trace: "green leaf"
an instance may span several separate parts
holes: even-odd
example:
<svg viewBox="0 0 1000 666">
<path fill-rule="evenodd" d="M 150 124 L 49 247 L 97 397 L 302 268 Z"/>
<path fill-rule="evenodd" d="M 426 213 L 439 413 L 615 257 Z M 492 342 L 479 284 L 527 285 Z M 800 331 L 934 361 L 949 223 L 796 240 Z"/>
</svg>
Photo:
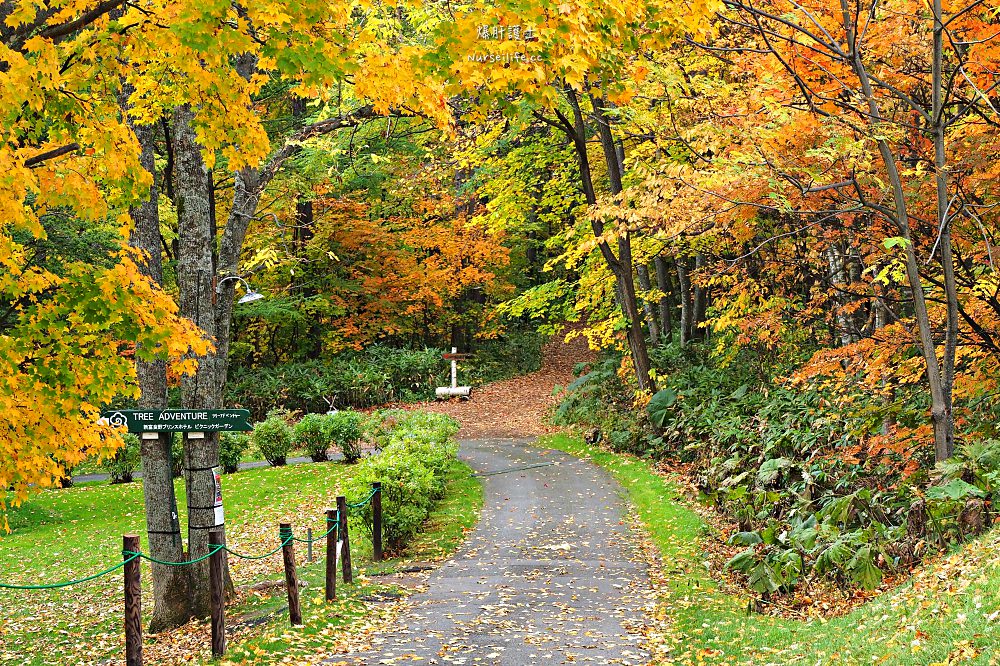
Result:
<svg viewBox="0 0 1000 666">
<path fill-rule="evenodd" d="M 647 407 L 647 411 L 649 415 L 651 423 L 658 427 L 665 427 L 672 413 L 671 409 L 675 403 L 677 398 L 677 394 L 672 388 L 664 388 L 653 395 Z"/>
<path fill-rule="evenodd" d="M 965 499 L 969 497 L 985 497 L 985 493 L 980 489 L 960 479 L 955 478 L 944 485 L 934 486 L 930 487 L 927 491 L 927 496 L 932 499 L 939 500 L 944 500 L 946 499 L 955 501 Z"/>
<path fill-rule="evenodd" d="M 767 485 L 775 481 L 782 470 L 786 469 L 792 466 L 792 461 L 783 457 L 766 460 L 759 469 L 757 477 L 757 481 L 759 485 Z"/>
<path fill-rule="evenodd" d="M 727 543 L 731 545 L 739 545 L 750 546 L 764 542 L 763 540 L 757 532 L 749 531 L 735 533 L 728 539 Z"/>
<path fill-rule="evenodd" d="M 726 562 L 725 567 L 730 570 L 739 571 L 743 573 L 748 573 L 754 566 L 756 562 L 752 548 L 739 553 Z"/>
<path fill-rule="evenodd" d="M 882 571 L 875 565 L 870 546 L 863 546 L 856 552 L 854 556 L 848 564 L 848 569 L 853 580 L 865 588 L 870 590 L 878 587 L 882 580 Z"/>
</svg>

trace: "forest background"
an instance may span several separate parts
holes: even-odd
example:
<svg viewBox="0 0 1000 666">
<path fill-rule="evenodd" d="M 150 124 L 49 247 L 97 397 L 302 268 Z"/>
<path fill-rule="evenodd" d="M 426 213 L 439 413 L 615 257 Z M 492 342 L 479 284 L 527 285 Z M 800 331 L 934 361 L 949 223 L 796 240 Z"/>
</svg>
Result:
<svg viewBox="0 0 1000 666">
<path fill-rule="evenodd" d="M 570 321 L 605 355 L 572 384 L 556 419 L 597 426 L 593 434 L 618 450 L 688 463 L 703 497 L 731 520 L 729 565 L 765 601 L 813 582 L 875 590 L 933 550 L 989 528 L 1000 475 L 997 392 L 1000 289 L 996 271 L 998 6 L 987 1 L 643 2 L 609 1 L 267 3 L 2 0 L 0 4 L 0 401 L 1 484 L 14 504 L 61 479 L 86 456 L 113 454 L 119 437 L 93 425 L 101 408 L 115 406 L 251 407 L 259 418 L 275 406 L 308 411 L 418 397 L 439 378 L 424 347 L 459 347 L 495 360 L 484 376 L 531 366 L 532 332 L 557 333 Z M 173 533 L 169 441 L 143 441 L 145 485 L 165 500 L 146 502 L 150 550 L 161 559 L 180 560 Z M 168 625 L 206 600 L 169 601 L 178 581 L 157 576 L 158 617 Z M 209 470 L 218 459 L 218 442 L 210 436 L 203 447 L 184 450 L 188 468 Z M 189 553 L 205 553 L 204 515 L 189 514 Z M 193 508 L 213 490 L 208 472 L 185 479 Z M 249 285 L 267 298 L 235 305 Z"/>
</svg>

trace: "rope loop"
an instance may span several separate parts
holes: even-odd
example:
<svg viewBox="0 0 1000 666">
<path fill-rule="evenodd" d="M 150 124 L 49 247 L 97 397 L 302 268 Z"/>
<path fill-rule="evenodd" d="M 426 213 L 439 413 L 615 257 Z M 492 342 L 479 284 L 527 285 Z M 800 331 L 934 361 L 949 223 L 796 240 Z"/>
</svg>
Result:
<svg viewBox="0 0 1000 666">
<path fill-rule="evenodd" d="M 33 585 L 21 585 L 0 583 L 0 588 L 4 589 L 21 590 L 41 590 L 61 588 L 89 581 L 103 576 L 122 568 L 127 564 L 136 559 L 140 555 L 127 551 L 123 551 L 124 560 L 117 564 L 102 571 L 86 577 L 69 581 L 56 583 Z"/>
</svg>

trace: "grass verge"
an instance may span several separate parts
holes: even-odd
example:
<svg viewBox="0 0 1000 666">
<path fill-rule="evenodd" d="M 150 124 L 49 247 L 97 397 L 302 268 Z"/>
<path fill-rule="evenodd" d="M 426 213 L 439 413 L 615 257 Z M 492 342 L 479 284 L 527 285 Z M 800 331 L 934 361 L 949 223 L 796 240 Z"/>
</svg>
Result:
<svg viewBox="0 0 1000 666">
<path fill-rule="evenodd" d="M 121 534 L 145 534 L 145 523 L 141 482 L 121 485 L 91 484 L 39 494 L 9 514 L 12 533 L 0 538 L 0 581 L 21 584 L 62 581 L 89 575 L 121 560 Z M 121 571 L 68 588 L 44 591 L 0 591 L 0 662 L 3 666 L 49 664 L 57 654 L 60 662 L 84 665 L 113 663 L 123 655 L 121 623 Z M 277 541 L 277 523 L 292 521 L 297 536 L 303 537 L 309 525 L 317 535 L 325 530 L 324 508 L 331 506 L 352 472 L 352 467 L 337 462 L 246 470 L 223 478 L 228 540 L 239 552 L 256 553 L 271 550 Z M 428 558 L 450 552 L 460 543 L 463 532 L 475 523 L 481 503 L 481 489 L 467 467 L 457 462 L 447 487 L 447 494 L 408 557 Z M 306 622 L 320 614 L 328 620 L 312 634 L 349 621 L 367 608 L 358 600 L 373 583 L 363 580 L 356 586 L 341 586 L 343 600 L 326 608 L 315 608 L 315 594 L 322 596 L 323 554 L 317 545 L 317 562 L 300 568 L 300 576 L 309 583 L 303 598 Z M 203 640 L 204 626 L 195 623 L 175 632 L 146 637 L 147 663 L 196 663 L 208 659 L 208 642 Z M 284 603 L 284 589 L 272 594 L 248 594 L 226 614 L 254 618 L 236 634 L 239 640 L 287 626 L 287 616 L 278 612 Z M 230 560 L 232 575 L 237 586 L 281 578 L 281 555 L 258 561 Z M 371 546 L 360 529 L 352 530 L 353 559 L 363 575 L 371 558 Z M 143 565 L 143 603 L 146 610 L 152 609 L 150 567 Z M 253 647 L 265 655 L 270 651 L 268 642 L 256 642 Z M 185 505 L 183 483 L 177 482 L 178 505 Z M 305 561 L 305 545 L 296 544 L 299 563 Z M 381 565 L 390 569 L 398 559 Z"/>
<path fill-rule="evenodd" d="M 433 561 L 450 555 L 462 542 L 466 534 L 477 522 L 483 499 L 482 486 L 464 463 L 455 462 L 448 476 L 445 497 L 438 503 L 421 532 L 399 556 L 379 563 L 372 562 L 370 541 L 364 540 L 356 550 L 352 536 L 352 556 L 362 563 L 353 585 L 338 584 L 338 600 L 329 604 L 324 600 L 324 581 L 325 563 L 321 561 L 298 569 L 300 577 L 306 583 L 302 596 L 303 627 L 290 627 L 285 612 L 284 590 L 263 604 L 244 604 L 233 608 L 228 612 L 267 617 L 269 621 L 256 634 L 233 649 L 221 663 L 246 665 L 269 664 L 284 660 L 295 664 L 318 663 L 336 653 L 346 645 L 381 625 L 394 608 L 385 602 L 408 595 L 412 590 L 382 581 L 384 577 L 397 573 L 414 561 Z"/>
<path fill-rule="evenodd" d="M 663 559 L 657 578 L 660 600 L 651 639 L 663 653 L 659 663 L 739 665 L 834 664 L 848 666 L 864 664 L 907 665 L 1000 664 L 1000 528 L 920 569 L 909 582 L 842 617 L 801 621 L 747 613 L 749 598 L 723 593 L 706 570 L 701 545 L 708 529 L 673 482 L 655 473 L 647 461 L 591 447 L 575 436 L 557 435 L 540 438 L 539 443 L 592 461 L 610 472 L 626 489 L 634 508 Z"/>
</svg>

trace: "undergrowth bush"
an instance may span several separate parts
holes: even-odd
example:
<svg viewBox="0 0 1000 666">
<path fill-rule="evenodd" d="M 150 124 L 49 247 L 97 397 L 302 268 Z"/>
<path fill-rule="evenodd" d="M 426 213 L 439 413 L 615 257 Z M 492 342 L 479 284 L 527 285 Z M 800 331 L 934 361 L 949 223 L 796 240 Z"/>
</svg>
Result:
<svg viewBox="0 0 1000 666">
<path fill-rule="evenodd" d="M 382 454 L 366 458 L 359 464 L 346 489 L 348 497 L 363 497 L 370 491 L 372 482 L 382 482 L 383 527 L 385 540 L 390 550 L 398 550 L 419 531 L 420 526 L 428 516 L 433 504 L 436 484 L 433 472 L 423 465 L 421 460 L 414 456 L 389 456 Z M 365 514 L 364 525 L 370 525 L 370 504 L 363 509 Z"/>
<path fill-rule="evenodd" d="M 304 415 L 293 427 L 294 441 L 296 446 L 304 449 L 314 462 L 323 462 L 328 460 L 328 450 L 331 444 L 327 426 L 327 416 L 314 413 Z"/>
<path fill-rule="evenodd" d="M 323 432 L 328 442 L 341 450 L 345 462 L 353 464 L 360 459 L 361 451 L 359 443 L 363 433 L 362 426 L 365 419 L 363 414 L 351 411 L 340 411 L 324 417 L 323 426 Z"/>
<path fill-rule="evenodd" d="M 955 457 L 933 470 L 933 450 L 896 447 L 881 432 L 887 420 L 893 427 L 914 428 L 925 419 L 927 404 L 922 395 L 899 388 L 894 403 L 885 404 L 865 394 L 838 400 L 816 386 L 763 377 L 759 365 L 736 356 L 728 366 L 714 363 L 705 347 L 675 345 L 653 350 L 653 360 L 661 382 L 643 414 L 632 404 L 630 387 L 619 377 L 620 358 L 609 357 L 577 370 L 576 378 L 554 416 L 556 423 L 587 425 L 612 450 L 690 462 L 701 498 L 737 523 L 736 531 L 728 537 L 729 545 L 742 548 L 726 565 L 746 578 L 747 585 L 763 596 L 791 591 L 806 580 L 824 578 L 845 587 L 877 588 L 887 572 L 911 567 L 929 550 L 978 533 L 990 524 L 989 512 L 1000 485 L 1000 445 L 994 439 L 961 444 Z M 870 441 L 881 436 L 888 444 L 871 452 Z"/>
<path fill-rule="evenodd" d="M 409 402 L 432 399 L 436 388 L 450 383 L 450 364 L 440 356 L 447 350 L 436 348 L 413 350 L 376 345 L 359 352 L 346 352 L 327 359 L 289 362 L 270 367 L 247 367 L 234 364 L 226 388 L 226 404 L 249 409 L 254 419 L 260 419 L 275 406 L 304 413 L 326 412 L 330 407 L 360 409 L 396 402 Z M 543 338 L 537 334 L 515 332 L 498 339 L 481 342 L 474 351 L 474 358 L 460 364 L 459 380 L 476 385 L 534 371 L 540 367 Z"/>
<path fill-rule="evenodd" d="M 132 433 L 124 433 L 123 438 L 123 446 L 116 451 L 115 455 L 102 460 L 101 466 L 110 477 L 110 482 L 114 484 L 129 483 L 133 481 L 134 473 L 139 467 L 141 461 L 139 437 Z"/>
</svg>

